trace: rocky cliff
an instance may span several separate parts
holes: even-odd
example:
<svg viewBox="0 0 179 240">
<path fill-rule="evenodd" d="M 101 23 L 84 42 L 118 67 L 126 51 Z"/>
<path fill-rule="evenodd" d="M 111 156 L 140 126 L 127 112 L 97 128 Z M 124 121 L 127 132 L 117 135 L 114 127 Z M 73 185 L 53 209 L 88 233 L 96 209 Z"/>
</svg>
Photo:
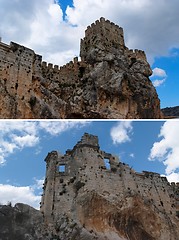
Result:
<svg viewBox="0 0 179 240">
<path fill-rule="evenodd" d="M 36 54 L 32 50 L 12 42 L 9 46 L 0 42 L 0 118 L 68 118 L 130 118 L 161 118 L 160 103 L 156 91 L 148 77 L 152 74 L 144 52 L 139 50 L 130 50 L 125 46 L 123 33 L 123 29 L 103 18 L 97 21 L 87 28 L 84 39 L 81 40 L 80 53 L 81 60 L 75 59 L 69 63 L 62 67 L 55 66 L 42 62 L 42 57 Z"/>
<path fill-rule="evenodd" d="M 13 207 L 9 205 L 8 206 L 4 205 L 0 205 L 0 240 L 19 240 L 42 239 L 38 237 L 42 234 L 42 228 L 41 230 L 42 222 L 42 214 L 38 211 L 27 205 L 18 203 Z"/>
<path fill-rule="evenodd" d="M 174 106 L 176 107 L 171 107 L 163 108 L 162 111 L 164 117 L 167 118 L 179 118 L 179 106 Z"/>
</svg>

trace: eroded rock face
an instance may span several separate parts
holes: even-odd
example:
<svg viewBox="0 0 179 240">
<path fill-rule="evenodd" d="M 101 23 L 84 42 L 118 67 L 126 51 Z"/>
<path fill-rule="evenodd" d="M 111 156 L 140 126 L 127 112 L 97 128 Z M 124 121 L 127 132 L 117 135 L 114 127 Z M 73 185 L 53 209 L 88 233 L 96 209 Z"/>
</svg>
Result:
<svg viewBox="0 0 179 240">
<path fill-rule="evenodd" d="M 150 240 L 159 239 L 164 239 L 164 234 L 161 238 L 161 231 L 167 232 L 166 240 L 169 235 L 170 229 L 162 229 L 162 225 L 160 217 L 156 214 L 152 204 L 146 205 L 140 195 L 132 195 L 124 196 L 117 201 L 112 201 L 105 197 L 94 192 L 90 194 L 86 194 L 83 198 L 83 202 L 85 199 L 86 201 L 84 206 L 82 202 L 82 208 L 79 204 L 79 215 L 80 219 L 85 227 L 90 232 L 96 233 L 98 235 L 98 239 L 114 239 L 118 240 L 123 239 L 146 239 Z M 162 219 L 165 221 L 167 219 Z"/>
<path fill-rule="evenodd" d="M 18 203 L 14 207 L 3 205 L 0 206 L 0 240 L 12 240 L 14 239 L 21 240 L 50 239 L 45 237 L 45 227 L 43 230 L 43 227 L 42 214 L 38 211 L 31 207 L 27 205 Z"/>
<path fill-rule="evenodd" d="M 0 43 L 0 117 L 3 118 L 100 118 L 161 118 L 160 103 L 156 91 L 148 77 L 152 74 L 144 52 L 139 50 L 130 50 L 125 46 L 122 28 L 102 18 L 86 29 L 85 38 L 81 40 L 80 61 L 76 58 L 73 61 L 62 67 L 55 66 L 42 62 L 42 57 L 36 54 L 31 50 L 17 44 L 11 42 L 10 46 Z"/>
</svg>

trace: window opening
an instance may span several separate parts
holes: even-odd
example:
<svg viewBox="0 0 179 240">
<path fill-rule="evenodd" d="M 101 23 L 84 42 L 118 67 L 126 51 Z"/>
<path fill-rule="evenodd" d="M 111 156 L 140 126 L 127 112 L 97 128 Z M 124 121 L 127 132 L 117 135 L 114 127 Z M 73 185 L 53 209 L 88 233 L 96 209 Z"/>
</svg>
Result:
<svg viewBox="0 0 179 240">
<path fill-rule="evenodd" d="M 106 159 L 105 157 L 104 162 L 106 169 L 110 170 L 111 168 L 109 159 Z"/>
<path fill-rule="evenodd" d="M 59 165 L 59 172 L 61 173 L 65 173 L 66 169 L 66 167 L 63 163 L 63 165 Z"/>
</svg>

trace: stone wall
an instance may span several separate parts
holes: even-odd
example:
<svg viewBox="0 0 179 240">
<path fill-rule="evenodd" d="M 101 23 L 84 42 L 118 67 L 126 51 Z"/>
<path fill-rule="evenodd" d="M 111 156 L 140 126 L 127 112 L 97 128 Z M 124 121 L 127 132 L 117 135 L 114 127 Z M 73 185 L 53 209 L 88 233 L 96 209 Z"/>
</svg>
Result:
<svg viewBox="0 0 179 240">
<path fill-rule="evenodd" d="M 1 118 L 33 118 L 33 116 L 31 108 L 32 100 L 37 90 L 40 86 L 40 80 L 36 81 L 33 77 L 36 76 L 36 80 L 41 74 L 41 56 L 35 54 L 32 50 L 19 45 L 15 43 L 11 42 L 11 45 L 6 45 L 0 42 L 0 92 L 1 90 L 0 99 L 0 112 Z"/>
<path fill-rule="evenodd" d="M 161 118 L 160 103 L 156 91 L 148 77 L 152 74 L 144 52 L 139 50 L 130 50 L 125 46 L 123 33 L 123 29 L 108 20 L 102 18 L 87 28 L 84 39 L 81 42 L 80 51 L 81 61 L 77 58 L 63 66 L 60 67 L 51 63 L 42 62 L 42 57 L 34 53 L 34 51 L 25 47 L 12 42 L 9 46 L 1 42 L 0 43 L 0 118 L 57 118 L 61 119 L 68 118 L 140 118 Z"/>
<path fill-rule="evenodd" d="M 179 232 L 177 225 L 179 220 L 179 183 L 169 183 L 165 177 L 161 177 L 159 174 L 145 171 L 141 173 L 137 173 L 129 166 L 119 161 L 116 157 L 109 153 L 102 151 L 99 147 L 98 140 L 96 136 L 85 134 L 80 142 L 77 143 L 72 150 L 67 150 L 66 154 L 62 156 L 55 152 L 49 153 L 46 159 L 47 166 L 46 179 L 44 185 L 44 191 L 41 204 L 41 211 L 44 215 L 44 219 L 47 224 L 57 224 L 58 220 L 63 216 L 73 220 L 89 231 L 92 230 L 105 235 L 105 231 L 117 232 L 118 235 L 123 234 L 126 238 L 126 232 L 121 234 L 122 228 L 118 229 L 114 225 L 116 214 L 123 215 L 128 214 L 125 218 L 131 218 L 136 221 L 141 224 L 144 231 L 155 239 L 177 239 Z M 148 228 L 149 221 L 153 221 L 153 230 Z M 150 213 L 151 217 L 147 220 L 145 215 Z M 110 163 L 106 166 L 105 159 Z M 138 201 L 136 206 L 134 201 Z"/>
<path fill-rule="evenodd" d="M 112 52 L 114 48 L 115 49 L 119 49 L 124 51 L 125 43 L 124 45 L 124 40 L 123 29 L 108 20 L 107 21 L 103 18 L 100 18 L 100 20 L 98 20 L 90 26 L 88 26 L 86 31 L 85 32 L 85 38 L 81 40 L 81 48 L 80 55 L 82 59 L 88 61 L 88 55 L 91 51 L 92 48 L 98 48 L 105 51 L 106 52 Z"/>
</svg>

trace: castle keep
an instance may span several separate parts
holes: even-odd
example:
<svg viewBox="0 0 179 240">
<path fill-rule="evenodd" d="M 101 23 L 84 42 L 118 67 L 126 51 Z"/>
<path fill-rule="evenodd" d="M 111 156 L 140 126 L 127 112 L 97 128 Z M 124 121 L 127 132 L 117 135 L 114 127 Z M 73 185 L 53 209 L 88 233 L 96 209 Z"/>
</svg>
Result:
<svg viewBox="0 0 179 240">
<path fill-rule="evenodd" d="M 145 171 L 141 173 L 137 173 L 129 166 L 119 161 L 117 157 L 100 149 L 98 141 L 98 137 L 85 133 L 80 141 L 76 144 L 72 150 L 67 150 L 64 156 L 55 151 L 48 154 L 46 158 L 46 176 L 44 184 L 44 191 L 42 196 L 41 211 L 43 214 L 45 224 L 54 226 L 55 231 L 60 233 L 63 239 L 68 239 L 78 233 L 78 239 L 135 239 L 178 240 L 179 232 L 178 223 L 179 225 L 179 184 L 174 183 L 170 184 L 165 177 L 161 177 L 159 174 Z"/>
<path fill-rule="evenodd" d="M 161 118 L 160 103 L 156 91 L 148 77 L 152 74 L 144 52 L 139 50 L 129 50 L 125 45 L 124 40 L 123 29 L 108 20 L 101 18 L 87 28 L 84 39 L 81 40 L 80 53 L 81 61 L 76 58 L 62 67 L 41 61 L 42 57 L 38 55 L 32 50 L 12 42 L 8 46 L 0 41 L 0 118 L 23 118 L 27 119 L 54 118 L 62 119 L 67 118 L 138 118 Z"/>
</svg>

